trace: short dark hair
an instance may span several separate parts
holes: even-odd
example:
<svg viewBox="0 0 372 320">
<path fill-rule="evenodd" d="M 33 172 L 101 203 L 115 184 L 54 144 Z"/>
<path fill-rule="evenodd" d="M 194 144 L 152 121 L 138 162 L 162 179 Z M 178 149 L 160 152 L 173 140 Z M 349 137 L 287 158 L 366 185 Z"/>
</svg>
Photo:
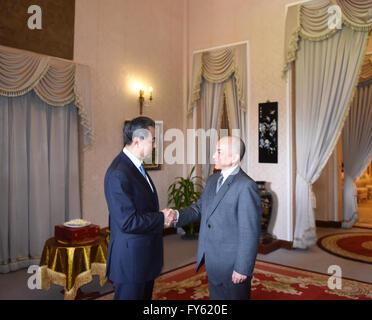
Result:
<svg viewBox="0 0 372 320">
<path fill-rule="evenodd" d="M 124 146 L 129 145 L 131 145 L 133 141 L 133 135 L 135 131 L 140 130 L 144 133 L 139 138 L 144 139 L 148 136 L 145 129 L 148 129 L 148 127 L 154 127 L 155 129 L 155 123 L 151 118 L 145 117 L 137 117 L 130 121 L 126 122 L 123 130 Z"/>
<path fill-rule="evenodd" d="M 245 153 L 245 149 L 246 150 L 244 141 L 240 138 L 240 162 L 243 158 Z"/>
</svg>

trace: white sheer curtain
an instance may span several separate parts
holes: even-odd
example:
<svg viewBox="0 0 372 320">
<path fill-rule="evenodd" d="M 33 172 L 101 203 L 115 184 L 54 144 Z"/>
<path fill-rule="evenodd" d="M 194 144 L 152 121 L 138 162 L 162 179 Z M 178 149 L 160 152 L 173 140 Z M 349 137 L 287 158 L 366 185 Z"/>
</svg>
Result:
<svg viewBox="0 0 372 320">
<path fill-rule="evenodd" d="M 343 219 L 342 228 L 351 228 L 358 220 L 358 211 L 356 197 L 356 189 L 354 181 L 362 174 L 371 161 L 372 155 L 372 80 L 364 83 L 359 84 L 357 90 L 350 112 L 342 132 L 343 157 L 344 165 L 344 180 L 343 203 Z"/>
<path fill-rule="evenodd" d="M 78 117 L 76 107 L 71 103 L 62 108 L 55 108 L 40 100 L 33 90 L 25 95 L 13 98 L 0 96 L 0 226 L 0 274 L 26 267 L 31 264 L 38 264 L 45 240 L 52 236 L 54 232 L 54 226 L 70 219 L 81 217 L 79 183 L 78 152 Z"/>
<path fill-rule="evenodd" d="M 332 35 L 329 39 L 322 41 L 301 40 L 297 54 L 296 67 L 296 140 L 297 165 L 296 188 L 296 221 L 293 247 L 306 248 L 315 243 L 317 239 L 315 227 L 311 185 L 316 181 L 332 152 L 341 131 L 344 120 L 347 115 L 350 99 L 358 79 L 359 68 L 363 59 L 364 51 L 368 36 L 368 32 L 358 31 L 346 27 Z"/>
</svg>

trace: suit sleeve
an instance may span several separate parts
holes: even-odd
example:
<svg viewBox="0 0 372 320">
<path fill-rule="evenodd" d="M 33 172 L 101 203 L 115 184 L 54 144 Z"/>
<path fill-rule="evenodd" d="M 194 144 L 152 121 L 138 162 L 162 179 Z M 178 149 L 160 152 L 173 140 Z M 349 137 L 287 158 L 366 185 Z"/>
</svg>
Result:
<svg viewBox="0 0 372 320">
<path fill-rule="evenodd" d="M 261 200 L 257 186 L 254 181 L 249 181 L 243 188 L 239 196 L 238 205 L 238 215 L 239 239 L 236 258 L 234 266 L 235 271 L 243 275 L 252 276 L 253 271 L 258 250 L 259 240 L 259 236 L 261 229 L 261 217 L 262 213 Z"/>
<path fill-rule="evenodd" d="M 110 209 L 111 218 L 119 225 L 124 232 L 129 233 L 141 234 L 144 233 L 161 233 L 164 226 L 164 215 L 160 212 L 138 212 L 136 208 L 134 199 L 129 189 L 130 184 L 125 175 L 119 171 L 114 171 L 111 176 L 108 182 L 112 206 Z"/>
<path fill-rule="evenodd" d="M 182 227 L 194 222 L 197 222 L 201 220 L 201 207 L 203 195 L 203 193 L 198 202 L 186 208 L 178 210 L 179 212 L 179 216 L 178 221 L 175 226 L 176 227 Z"/>
</svg>

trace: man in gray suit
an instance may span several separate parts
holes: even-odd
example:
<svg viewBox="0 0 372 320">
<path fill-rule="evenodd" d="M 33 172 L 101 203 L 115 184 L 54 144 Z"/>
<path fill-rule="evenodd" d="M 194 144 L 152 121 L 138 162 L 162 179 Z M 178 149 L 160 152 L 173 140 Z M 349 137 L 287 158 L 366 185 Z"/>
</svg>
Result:
<svg viewBox="0 0 372 320">
<path fill-rule="evenodd" d="M 251 281 L 258 249 L 262 210 L 261 201 L 256 183 L 239 166 L 240 161 L 244 155 L 245 149 L 244 143 L 240 138 L 228 136 L 218 141 L 216 151 L 213 157 L 216 169 L 221 169 L 221 173 L 216 173 L 209 177 L 201 197 L 197 203 L 173 213 L 179 217 L 173 226 L 180 227 L 196 221 L 201 221 L 200 227 L 197 258 L 197 272 L 203 263 L 205 263 L 208 279 L 211 300 L 241 300 L 250 298 Z"/>
</svg>

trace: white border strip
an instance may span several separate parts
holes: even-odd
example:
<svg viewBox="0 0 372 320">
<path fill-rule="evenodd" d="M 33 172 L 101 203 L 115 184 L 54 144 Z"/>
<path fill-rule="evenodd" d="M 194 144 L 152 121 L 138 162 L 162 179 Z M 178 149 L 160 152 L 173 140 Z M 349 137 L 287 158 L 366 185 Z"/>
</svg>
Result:
<svg viewBox="0 0 372 320">
<path fill-rule="evenodd" d="M 287 82 L 286 86 L 287 96 L 287 143 L 288 147 L 287 158 L 288 170 L 287 174 L 288 180 L 287 184 L 288 188 L 287 193 L 287 205 L 288 209 L 287 222 L 287 241 L 293 241 L 293 223 L 294 219 L 293 200 L 293 155 L 293 148 L 292 144 L 293 142 L 292 117 L 293 113 L 292 98 L 292 65 L 290 64 L 286 74 Z"/>
<path fill-rule="evenodd" d="M 248 40 L 244 41 L 229 44 L 225 45 L 218 46 L 210 48 L 193 51 L 193 54 L 199 53 L 207 51 L 210 51 L 217 50 L 217 49 L 229 47 L 243 44 L 247 44 L 248 46 Z"/>
</svg>

